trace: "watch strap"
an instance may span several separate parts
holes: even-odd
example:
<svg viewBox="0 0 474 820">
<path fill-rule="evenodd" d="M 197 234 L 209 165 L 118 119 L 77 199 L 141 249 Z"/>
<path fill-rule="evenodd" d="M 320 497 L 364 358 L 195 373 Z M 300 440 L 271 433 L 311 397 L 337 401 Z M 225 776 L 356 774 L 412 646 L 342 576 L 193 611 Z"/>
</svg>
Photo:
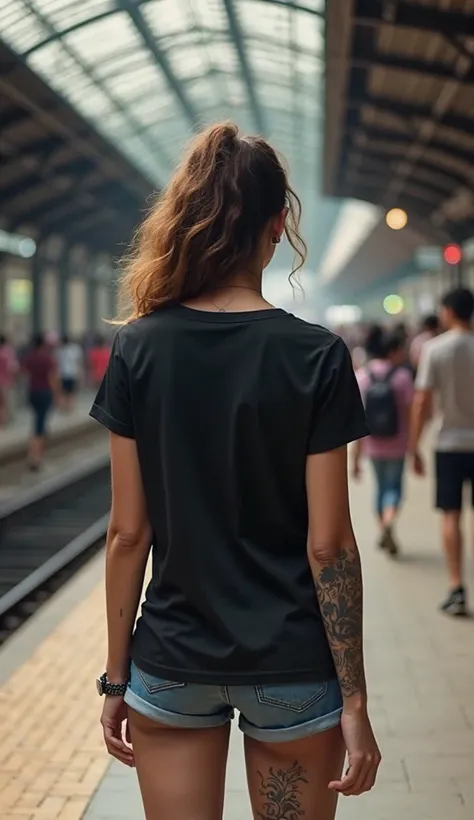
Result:
<svg viewBox="0 0 474 820">
<path fill-rule="evenodd" d="M 99 680 L 100 680 L 100 684 L 101 694 L 105 695 L 114 696 L 118 696 L 123 697 L 126 692 L 128 684 L 126 683 L 112 683 L 108 681 L 106 673 L 104 673 Z"/>
</svg>

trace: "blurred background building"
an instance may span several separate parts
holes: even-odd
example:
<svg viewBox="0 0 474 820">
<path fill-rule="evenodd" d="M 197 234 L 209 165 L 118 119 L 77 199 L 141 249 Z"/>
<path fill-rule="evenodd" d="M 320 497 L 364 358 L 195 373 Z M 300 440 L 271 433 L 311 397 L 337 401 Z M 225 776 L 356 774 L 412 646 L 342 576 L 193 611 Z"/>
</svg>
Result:
<svg viewBox="0 0 474 820">
<path fill-rule="evenodd" d="M 474 193 L 474 6 L 469 0 L 182 0 L 0 0 L 1 38 L 0 125 L 0 326 L 19 343 L 38 328 L 79 335 L 98 330 L 114 310 L 117 264 L 152 195 L 165 185 L 189 136 L 201 125 L 230 117 L 246 132 L 264 133 L 285 156 L 304 207 L 303 228 L 310 249 L 303 279 L 305 301 L 286 282 L 292 264 L 289 248 L 282 248 L 267 278 L 267 296 L 310 319 L 328 321 L 327 308 L 354 306 L 367 318 L 382 315 L 387 296 L 401 296 L 393 305 L 411 320 L 432 307 L 440 291 L 453 280 L 474 284 Z M 461 261 L 448 265 L 442 251 L 450 243 L 460 249 Z"/>
</svg>

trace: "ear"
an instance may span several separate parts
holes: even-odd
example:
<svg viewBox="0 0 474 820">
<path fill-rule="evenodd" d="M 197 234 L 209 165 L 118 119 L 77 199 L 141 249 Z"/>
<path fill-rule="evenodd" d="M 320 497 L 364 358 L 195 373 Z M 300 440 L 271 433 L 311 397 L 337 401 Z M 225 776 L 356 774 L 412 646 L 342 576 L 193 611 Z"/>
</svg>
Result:
<svg viewBox="0 0 474 820">
<path fill-rule="evenodd" d="M 285 224 L 288 212 L 288 207 L 284 207 L 280 213 L 275 216 L 272 222 L 272 235 L 276 236 L 281 237 L 283 233 L 285 228 Z"/>
</svg>

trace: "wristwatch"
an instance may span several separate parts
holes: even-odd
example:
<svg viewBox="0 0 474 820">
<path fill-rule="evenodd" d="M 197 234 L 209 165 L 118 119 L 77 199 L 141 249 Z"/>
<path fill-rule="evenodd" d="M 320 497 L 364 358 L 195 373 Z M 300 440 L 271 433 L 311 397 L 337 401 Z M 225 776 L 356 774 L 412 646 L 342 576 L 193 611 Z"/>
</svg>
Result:
<svg viewBox="0 0 474 820">
<path fill-rule="evenodd" d="M 96 679 L 96 683 L 98 694 L 101 696 L 105 695 L 116 696 L 124 697 L 127 689 L 128 683 L 123 683 L 115 684 L 108 681 L 106 672 L 103 675 Z"/>
</svg>

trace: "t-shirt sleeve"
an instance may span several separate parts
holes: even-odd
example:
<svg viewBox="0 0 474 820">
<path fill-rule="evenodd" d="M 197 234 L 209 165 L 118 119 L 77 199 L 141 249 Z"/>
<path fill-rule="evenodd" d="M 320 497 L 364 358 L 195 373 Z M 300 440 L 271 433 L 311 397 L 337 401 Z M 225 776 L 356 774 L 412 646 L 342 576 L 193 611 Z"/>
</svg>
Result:
<svg viewBox="0 0 474 820">
<path fill-rule="evenodd" d="M 337 339 L 328 349 L 321 363 L 314 400 L 312 422 L 308 451 L 310 455 L 327 452 L 369 435 L 370 433 L 357 380 L 348 349 L 341 339 Z"/>
<path fill-rule="evenodd" d="M 90 412 L 91 416 L 112 432 L 120 436 L 128 438 L 135 438 L 131 401 L 129 373 L 121 351 L 120 336 L 120 330 L 115 337 L 107 369 Z"/>
<path fill-rule="evenodd" d="M 435 388 L 435 363 L 433 354 L 429 344 L 426 344 L 422 347 L 418 367 L 415 387 L 419 390 L 430 390 Z"/>
</svg>

